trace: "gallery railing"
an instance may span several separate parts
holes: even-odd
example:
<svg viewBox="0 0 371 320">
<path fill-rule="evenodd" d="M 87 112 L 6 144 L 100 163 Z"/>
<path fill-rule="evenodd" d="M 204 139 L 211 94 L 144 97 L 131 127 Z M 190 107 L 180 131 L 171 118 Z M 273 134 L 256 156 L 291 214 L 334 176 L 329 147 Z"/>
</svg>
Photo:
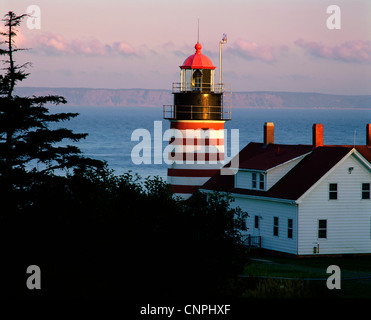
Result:
<svg viewBox="0 0 371 320">
<path fill-rule="evenodd" d="M 197 106 L 189 105 L 191 106 L 179 105 L 163 105 L 163 118 L 169 120 L 222 120 L 224 121 L 231 120 L 231 106 Z"/>
</svg>

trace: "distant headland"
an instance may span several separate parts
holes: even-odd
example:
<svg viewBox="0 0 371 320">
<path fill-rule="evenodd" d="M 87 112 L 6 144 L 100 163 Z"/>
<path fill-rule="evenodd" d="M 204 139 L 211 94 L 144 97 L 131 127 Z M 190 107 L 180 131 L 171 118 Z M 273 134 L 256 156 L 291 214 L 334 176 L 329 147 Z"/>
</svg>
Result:
<svg viewBox="0 0 371 320">
<path fill-rule="evenodd" d="M 173 100 L 171 90 L 140 89 L 105 89 L 83 88 L 58 88 L 36 87 L 18 87 L 15 94 L 22 96 L 43 95 L 51 94 L 64 96 L 67 100 L 69 106 L 90 106 L 113 107 L 161 107 L 165 104 L 172 104 Z M 358 109 L 371 110 L 371 95 L 338 95 L 318 93 L 293 92 L 257 91 L 255 92 L 233 92 L 232 99 L 232 106 L 235 108 L 253 108 L 296 109 Z"/>
</svg>

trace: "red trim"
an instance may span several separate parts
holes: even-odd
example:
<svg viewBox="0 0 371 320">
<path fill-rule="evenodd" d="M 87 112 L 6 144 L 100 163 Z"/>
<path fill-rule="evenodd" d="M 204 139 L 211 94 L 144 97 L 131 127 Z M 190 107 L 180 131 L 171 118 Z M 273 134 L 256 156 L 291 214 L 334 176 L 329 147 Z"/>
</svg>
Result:
<svg viewBox="0 0 371 320">
<path fill-rule="evenodd" d="M 224 121 L 212 122 L 204 122 L 184 121 L 180 122 L 176 121 L 172 121 L 170 124 L 170 128 L 173 129 L 185 130 L 188 129 L 209 129 L 220 130 L 224 129 Z"/>
<path fill-rule="evenodd" d="M 214 67 L 208 67 L 200 65 L 196 66 L 198 65 L 195 64 L 191 66 L 180 66 L 181 69 L 212 69 L 212 70 L 216 69 L 215 65 Z"/>
<path fill-rule="evenodd" d="M 225 157 L 224 158 L 224 153 L 176 153 L 170 152 L 169 155 L 168 160 L 181 161 L 193 161 L 197 163 L 197 161 L 224 161 Z"/>
<path fill-rule="evenodd" d="M 188 177 L 211 177 L 219 171 L 218 169 L 176 169 L 168 168 L 167 175 L 168 176 Z"/>
<path fill-rule="evenodd" d="M 194 193 L 200 186 L 181 185 L 180 185 L 170 185 L 170 188 L 173 193 L 190 194 Z"/>
<path fill-rule="evenodd" d="M 178 138 L 172 137 L 169 142 L 169 144 L 176 145 L 185 145 L 183 146 L 190 145 L 199 145 L 203 146 L 204 145 L 224 145 L 224 139 L 216 138 L 206 138 L 202 139 L 194 138 Z"/>
</svg>

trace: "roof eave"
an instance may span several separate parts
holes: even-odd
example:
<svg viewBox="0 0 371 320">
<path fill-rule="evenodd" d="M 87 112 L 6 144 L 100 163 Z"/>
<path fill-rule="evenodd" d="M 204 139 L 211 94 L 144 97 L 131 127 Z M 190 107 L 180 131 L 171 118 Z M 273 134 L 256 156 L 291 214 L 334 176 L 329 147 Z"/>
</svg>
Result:
<svg viewBox="0 0 371 320">
<path fill-rule="evenodd" d="M 267 197 L 261 196 L 251 195 L 238 193 L 234 192 L 220 191 L 219 192 L 232 195 L 233 197 L 237 197 L 251 199 L 267 201 L 284 203 L 291 204 L 297 204 L 297 200 L 280 198 Z M 199 189 L 199 191 L 206 193 L 212 193 L 216 190 L 203 189 Z"/>
<path fill-rule="evenodd" d="M 306 153 L 291 159 L 278 165 L 277 165 L 266 170 L 267 172 L 275 169 L 279 167 L 287 164 L 291 162 L 299 159 L 301 158 L 305 159 L 304 158 L 311 153 L 313 152 L 311 151 Z"/>
<path fill-rule="evenodd" d="M 311 153 L 312 153 L 313 150 L 310 151 L 305 153 L 301 155 L 286 161 L 272 167 L 262 169 L 248 168 L 239 168 L 239 170 L 244 171 L 249 171 L 264 172 L 268 172 L 275 169 L 280 167 L 281 166 L 288 164 L 293 161 L 295 161 L 301 158 L 304 158 Z"/>
<path fill-rule="evenodd" d="M 357 156 L 359 160 L 367 169 L 371 171 L 371 164 L 359 151 L 355 148 L 353 148 L 353 153 Z"/>
<path fill-rule="evenodd" d="M 211 67 L 205 66 L 196 66 L 198 65 L 192 66 L 185 66 L 183 65 L 179 67 L 182 69 L 208 69 L 215 70 L 216 68 L 215 66 Z"/>
</svg>

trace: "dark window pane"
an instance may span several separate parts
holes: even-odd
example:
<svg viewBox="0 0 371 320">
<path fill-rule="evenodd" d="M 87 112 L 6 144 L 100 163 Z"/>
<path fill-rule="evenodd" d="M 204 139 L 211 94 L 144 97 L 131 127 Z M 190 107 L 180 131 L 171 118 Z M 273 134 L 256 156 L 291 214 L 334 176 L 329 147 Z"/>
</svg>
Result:
<svg viewBox="0 0 371 320">
<path fill-rule="evenodd" d="M 274 236 L 278 236 L 278 226 L 279 222 L 278 217 L 274 217 L 274 223 L 273 234 Z"/>
<path fill-rule="evenodd" d="M 274 230 L 273 234 L 274 236 L 278 236 L 278 227 L 275 226 L 273 232 Z"/>
<path fill-rule="evenodd" d="M 337 198 L 337 184 L 329 184 L 329 199 L 332 200 L 336 200 Z"/>
<path fill-rule="evenodd" d="M 326 228 L 327 226 L 327 220 L 319 220 L 319 228 Z"/>
<path fill-rule="evenodd" d="M 292 238 L 293 230 L 292 229 L 288 229 L 288 238 Z"/>
<path fill-rule="evenodd" d="M 260 174 L 259 189 L 264 190 L 265 183 L 264 182 L 264 175 L 262 174 Z"/>
<path fill-rule="evenodd" d="M 292 219 L 288 219 L 288 228 L 292 228 L 293 227 L 293 223 Z"/>
<path fill-rule="evenodd" d="M 318 238 L 327 238 L 327 231 L 325 230 L 319 230 L 318 233 Z"/>
<path fill-rule="evenodd" d="M 256 173 L 252 173 L 252 188 L 255 189 L 257 188 L 257 178 Z"/>
<path fill-rule="evenodd" d="M 318 238 L 327 238 L 327 220 L 319 220 L 318 223 Z"/>
<path fill-rule="evenodd" d="M 363 183 L 362 186 L 362 199 L 370 199 L 370 183 Z"/>
</svg>

